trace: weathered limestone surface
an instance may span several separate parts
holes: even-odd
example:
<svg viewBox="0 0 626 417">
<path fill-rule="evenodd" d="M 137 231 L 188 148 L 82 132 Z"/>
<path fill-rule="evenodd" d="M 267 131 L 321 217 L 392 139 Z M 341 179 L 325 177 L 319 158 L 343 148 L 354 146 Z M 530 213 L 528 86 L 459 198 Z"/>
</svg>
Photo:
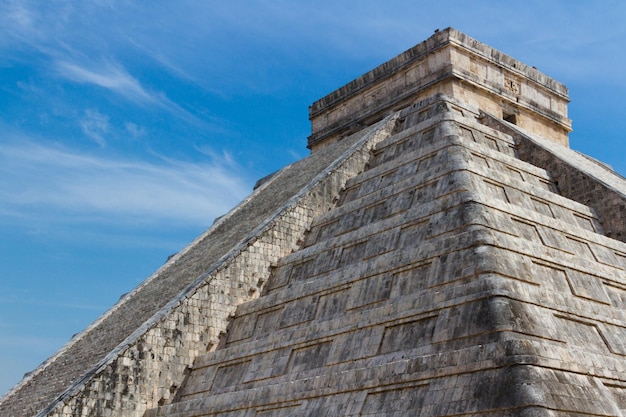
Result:
<svg viewBox="0 0 626 417">
<path fill-rule="evenodd" d="M 423 416 L 479 415 L 484 416 L 520 416 L 623 415 L 626 380 L 626 318 L 626 244 L 607 237 L 595 210 L 558 194 L 552 173 L 519 159 L 519 146 L 512 136 L 478 122 L 479 110 L 441 95 L 401 111 L 401 130 L 377 145 L 368 170 L 349 180 L 336 208 L 315 218 L 300 250 L 281 258 L 267 285 L 267 295 L 238 307 L 223 348 L 198 357 L 173 403 L 147 412 L 147 417 L 254 416 L 418 415 Z"/>
</svg>

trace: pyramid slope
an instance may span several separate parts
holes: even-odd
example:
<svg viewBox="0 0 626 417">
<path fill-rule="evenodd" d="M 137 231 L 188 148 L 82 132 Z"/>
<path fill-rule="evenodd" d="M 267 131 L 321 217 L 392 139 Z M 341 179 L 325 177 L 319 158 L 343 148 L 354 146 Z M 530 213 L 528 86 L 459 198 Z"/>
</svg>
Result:
<svg viewBox="0 0 626 417">
<path fill-rule="evenodd" d="M 367 171 L 348 181 L 336 208 L 317 217 L 300 250 L 281 259 L 267 285 L 267 295 L 238 307 L 223 348 L 199 357 L 172 404 L 149 411 L 146 416 L 194 417 L 199 416 L 417 415 L 424 416 L 469 415 L 623 415 L 626 365 L 624 305 L 626 244 L 605 237 L 595 210 L 557 194 L 551 173 L 518 159 L 518 146 L 511 136 L 476 122 L 477 111 L 446 97 L 437 101 L 423 103 L 402 113 L 404 129 L 379 144 Z"/>
<path fill-rule="evenodd" d="M 425 416 L 626 416 L 626 181 L 605 167 L 558 144 L 568 143 L 567 89 L 561 84 L 450 27 L 312 105 L 312 155 L 265 179 L 254 193 L 19 384 L 0 401 L 0 416 L 178 416 Z"/>
<path fill-rule="evenodd" d="M 141 415 L 145 407 L 169 395 L 170 388 L 182 380 L 184 371 L 192 362 L 197 353 L 217 344 L 230 315 L 238 304 L 258 296 L 259 289 L 266 280 L 272 263 L 295 248 L 314 215 L 328 209 L 347 178 L 362 170 L 370 148 L 393 128 L 394 120 L 385 120 L 377 125 L 364 130 L 337 144 L 289 166 L 276 173 L 250 196 L 129 294 L 122 297 L 118 303 L 4 396 L 0 403 L 0 415 L 21 416 L 46 415 L 54 410 L 91 410 L 100 415 L 107 409 L 131 409 L 134 415 Z M 109 392 L 123 386 L 112 399 Z M 95 391 L 101 393 L 98 400 L 92 400 Z"/>
</svg>

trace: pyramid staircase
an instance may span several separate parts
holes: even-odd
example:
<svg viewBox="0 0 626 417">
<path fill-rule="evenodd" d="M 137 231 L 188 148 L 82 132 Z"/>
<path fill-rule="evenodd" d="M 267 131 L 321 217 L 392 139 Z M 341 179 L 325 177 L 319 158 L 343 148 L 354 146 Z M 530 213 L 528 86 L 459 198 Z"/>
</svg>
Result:
<svg viewBox="0 0 626 417">
<path fill-rule="evenodd" d="M 279 260 L 260 298 L 240 305 L 217 349 L 198 356 L 172 400 L 146 412 L 146 417 L 255 416 L 592 416 L 626 416 L 626 243 L 604 236 L 603 222 L 591 208 L 560 195 L 557 185 L 548 171 L 520 159 L 520 143 L 507 127 L 498 130 L 480 122 L 480 112 L 449 97 L 438 96 L 401 110 L 395 133 L 374 148 L 367 170 L 348 180 L 335 208 L 315 218 L 299 249 Z"/>
</svg>

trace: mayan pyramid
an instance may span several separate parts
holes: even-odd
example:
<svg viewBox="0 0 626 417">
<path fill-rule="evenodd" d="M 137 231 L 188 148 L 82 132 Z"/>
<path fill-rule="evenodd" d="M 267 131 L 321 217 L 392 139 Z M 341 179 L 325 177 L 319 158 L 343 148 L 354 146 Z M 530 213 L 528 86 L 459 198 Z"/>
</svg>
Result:
<svg viewBox="0 0 626 417">
<path fill-rule="evenodd" d="M 0 402 L 0 416 L 251 417 L 316 416 L 626 416 L 626 180 L 601 163 L 568 148 L 567 88 L 540 72 L 453 29 L 446 29 L 311 105 L 312 133 L 308 140 L 311 155 L 260 181 L 252 194 L 16 386 Z"/>
</svg>

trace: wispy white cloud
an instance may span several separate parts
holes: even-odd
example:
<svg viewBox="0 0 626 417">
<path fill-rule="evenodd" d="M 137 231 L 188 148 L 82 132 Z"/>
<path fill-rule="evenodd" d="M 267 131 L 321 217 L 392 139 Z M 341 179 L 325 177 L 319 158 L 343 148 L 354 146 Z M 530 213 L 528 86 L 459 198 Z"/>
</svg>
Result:
<svg viewBox="0 0 626 417">
<path fill-rule="evenodd" d="M 124 23 L 128 16 L 117 9 L 137 10 L 142 8 L 130 2 L 109 1 L 78 3 L 62 0 L 50 4 L 33 1 L 9 1 L 0 4 L 0 60 L 17 61 L 30 54 L 32 59 L 40 60 L 49 71 L 44 77 L 60 77 L 73 83 L 96 86 L 106 90 L 140 106 L 158 106 L 176 116 L 196 125 L 206 123 L 193 115 L 182 105 L 170 99 L 164 89 L 154 89 L 146 85 L 146 79 L 132 74 L 122 62 L 119 55 L 130 48 L 155 62 L 161 62 L 156 51 L 146 50 L 138 51 L 134 38 L 149 36 L 153 33 L 161 33 L 154 22 L 140 22 L 133 31 Z M 179 71 L 175 71 L 173 67 L 166 67 L 167 71 L 174 71 L 174 78 L 185 75 Z M 169 45 L 170 40 L 163 36 L 162 41 Z"/>
<path fill-rule="evenodd" d="M 0 145 L 0 215 L 6 220 L 33 216 L 33 219 L 56 221 L 63 219 L 78 222 L 95 220 L 114 223 L 171 221 L 186 224 L 206 225 L 213 218 L 224 213 L 249 193 L 249 187 L 238 166 L 232 161 L 207 160 L 200 164 L 169 159 L 154 163 L 120 158 L 94 156 L 54 146 L 47 146 L 30 142 Z"/>
<path fill-rule="evenodd" d="M 51 2 L 41 2 L 29 0 L 7 0 L 0 2 L 0 47 L 10 52 L 21 49 L 25 46 L 46 54 L 58 48 L 63 48 L 70 18 L 75 11 L 73 2 L 62 0 Z"/>
<path fill-rule="evenodd" d="M 141 137 L 145 135 L 146 132 L 144 128 L 134 123 L 130 122 L 126 122 L 124 126 L 125 126 L 126 131 L 130 134 L 132 138 L 136 139 Z"/>
<path fill-rule="evenodd" d="M 130 75 L 120 64 L 113 62 L 107 62 L 96 65 L 92 68 L 82 66 L 75 62 L 59 61 L 56 65 L 57 74 L 69 80 L 79 83 L 83 83 L 92 84 L 112 91 L 124 97 L 129 100 L 139 103 L 152 104 L 158 104 L 162 103 L 164 99 L 161 94 L 148 92 L 137 79 Z"/>
<path fill-rule="evenodd" d="M 29 36 L 32 37 L 35 33 L 36 29 L 35 20 L 37 19 L 34 11 L 22 2 L 9 0 L 0 4 L 0 31 L 3 35 L 4 40 L 0 41 L 0 45 L 4 44 L 8 44 L 10 40 L 20 39 L 26 41 Z"/>
<path fill-rule="evenodd" d="M 86 109 L 84 116 L 80 121 L 80 125 L 83 132 L 87 136 L 93 140 L 102 147 L 104 147 L 106 143 L 105 135 L 109 129 L 109 118 L 95 109 Z"/>
<path fill-rule="evenodd" d="M 146 87 L 135 77 L 128 72 L 122 64 L 111 59 L 92 60 L 75 54 L 67 54 L 54 64 L 55 75 L 76 83 L 93 85 L 104 89 L 140 106 L 154 106 L 162 109 L 174 116 L 192 125 L 215 128 L 213 117 L 200 118 L 179 104 L 172 100 L 162 91 L 155 91 Z"/>
<path fill-rule="evenodd" d="M 30 30 L 33 26 L 33 15 L 31 11 L 23 4 L 19 2 L 15 1 L 10 1 L 5 4 L 4 12 L 5 10 L 5 18 L 7 22 L 13 22 L 17 28 L 21 28 Z"/>
</svg>

